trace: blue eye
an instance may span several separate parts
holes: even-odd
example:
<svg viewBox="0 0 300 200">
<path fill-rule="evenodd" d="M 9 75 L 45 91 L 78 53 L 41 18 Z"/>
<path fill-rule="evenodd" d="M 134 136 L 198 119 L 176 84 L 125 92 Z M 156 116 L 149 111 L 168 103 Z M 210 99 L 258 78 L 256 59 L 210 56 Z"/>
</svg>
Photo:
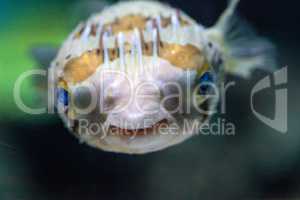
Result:
<svg viewBox="0 0 300 200">
<path fill-rule="evenodd" d="M 69 102 L 69 96 L 68 92 L 64 89 L 63 88 L 59 88 L 57 94 L 58 92 L 57 96 L 58 94 L 58 102 L 64 105 L 64 106 L 68 106 Z"/>
<path fill-rule="evenodd" d="M 213 74 L 212 76 L 211 72 L 205 72 L 200 78 L 198 82 L 199 85 L 200 83 L 199 92 L 202 96 L 203 95 L 207 94 L 210 88 L 210 85 L 208 84 L 212 84 L 214 81 Z"/>
</svg>

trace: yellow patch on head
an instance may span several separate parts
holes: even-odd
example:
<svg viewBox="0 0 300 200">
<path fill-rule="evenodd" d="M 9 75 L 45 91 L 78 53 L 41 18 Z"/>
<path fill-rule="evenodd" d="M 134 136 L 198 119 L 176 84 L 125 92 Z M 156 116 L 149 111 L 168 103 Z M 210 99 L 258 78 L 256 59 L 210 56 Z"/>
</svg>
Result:
<svg viewBox="0 0 300 200">
<path fill-rule="evenodd" d="M 185 69 L 196 69 L 200 67 L 204 64 L 204 60 L 205 60 L 203 53 L 196 47 L 192 45 L 188 44 L 189 45 L 183 45 L 173 44 L 163 43 L 159 50 L 159 57 L 160 57 L 167 60 L 173 65 L 180 68 Z"/>
<path fill-rule="evenodd" d="M 94 51 L 87 52 L 80 56 L 80 57 L 72 59 L 67 63 L 64 69 L 64 81 L 75 83 L 83 81 L 94 73 L 95 73 L 96 69 L 103 63 L 103 59 L 102 54 L 97 51 L 98 50 L 92 50 Z"/>
</svg>

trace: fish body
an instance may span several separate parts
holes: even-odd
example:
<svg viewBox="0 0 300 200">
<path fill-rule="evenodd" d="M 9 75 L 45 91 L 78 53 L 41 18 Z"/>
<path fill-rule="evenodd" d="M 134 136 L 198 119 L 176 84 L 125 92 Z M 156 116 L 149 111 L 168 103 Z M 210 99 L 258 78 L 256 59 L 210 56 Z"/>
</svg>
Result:
<svg viewBox="0 0 300 200">
<path fill-rule="evenodd" d="M 61 117 L 70 131 L 83 142 L 93 147 L 108 151 L 133 154 L 142 154 L 164 149 L 184 141 L 198 133 L 194 126 L 208 124 L 210 117 L 214 112 L 218 100 L 206 98 L 224 77 L 226 73 L 231 73 L 246 77 L 250 75 L 253 68 L 262 66 L 273 65 L 272 44 L 259 37 L 252 30 L 249 38 L 249 28 L 238 20 L 231 20 L 236 18 L 234 13 L 238 0 L 233 0 L 214 27 L 207 28 L 198 23 L 182 11 L 165 4 L 154 1 L 136 1 L 120 2 L 93 15 L 85 22 L 78 25 L 65 41 L 51 65 L 50 70 L 54 75 L 52 81 L 55 86 L 57 99 L 55 104 Z M 241 26 L 233 31 L 237 38 L 231 37 L 233 21 Z"/>
</svg>

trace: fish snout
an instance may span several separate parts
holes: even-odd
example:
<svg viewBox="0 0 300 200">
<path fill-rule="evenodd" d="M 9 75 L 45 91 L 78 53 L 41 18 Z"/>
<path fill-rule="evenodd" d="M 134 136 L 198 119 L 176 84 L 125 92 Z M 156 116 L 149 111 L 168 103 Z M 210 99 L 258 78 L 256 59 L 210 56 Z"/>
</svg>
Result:
<svg viewBox="0 0 300 200">
<path fill-rule="evenodd" d="M 136 86 L 133 91 L 129 92 L 128 93 L 117 100 L 117 106 L 108 114 L 107 123 L 112 126 L 124 129 L 128 129 L 133 130 L 149 128 L 161 121 L 170 121 L 172 118 L 170 114 L 166 110 L 161 102 L 162 94 L 161 89 L 157 85 L 148 83 L 143 83 Z"/>
</svg>

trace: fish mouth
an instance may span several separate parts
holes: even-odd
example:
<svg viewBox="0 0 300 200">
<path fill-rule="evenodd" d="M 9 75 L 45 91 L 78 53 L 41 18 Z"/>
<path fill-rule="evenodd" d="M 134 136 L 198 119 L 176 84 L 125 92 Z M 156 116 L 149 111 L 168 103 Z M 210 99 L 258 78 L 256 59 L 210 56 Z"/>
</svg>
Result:
<svg viewBox="0 0 300 200">
<path fill-rule="evenodd" d="M 132 137 L 137 136 L 143 136 L 152 135 L 156 133 L 159 133 L 159 130 L 163 128 L 165 129 L 169 127 L 170 122 L 166 119 L 163 119 L 153 124 L 152 126 L 143 128 L 136 129 L 132 129 L 122 128 L 112 125 L 109 126 L 109 130 L 110 134 L 115 135 Z"/>
</svg>

